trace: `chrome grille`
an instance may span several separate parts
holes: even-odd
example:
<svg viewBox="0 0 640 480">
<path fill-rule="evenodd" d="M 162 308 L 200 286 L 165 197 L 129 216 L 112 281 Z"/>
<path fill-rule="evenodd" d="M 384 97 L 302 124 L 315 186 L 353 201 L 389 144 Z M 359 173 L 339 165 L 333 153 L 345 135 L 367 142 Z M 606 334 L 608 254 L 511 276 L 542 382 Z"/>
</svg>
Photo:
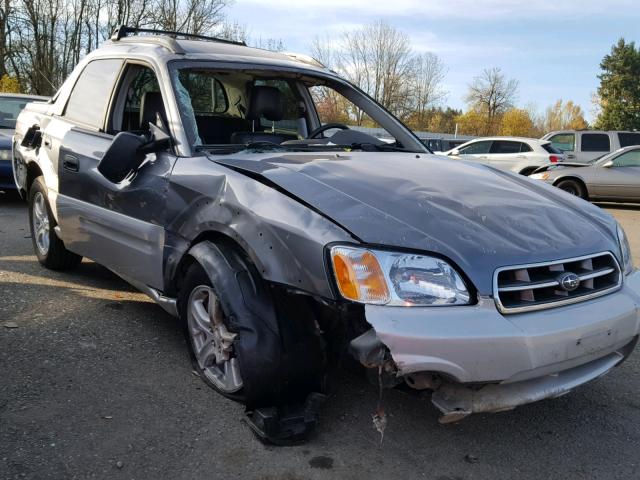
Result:
<svg viewBox="0 0 640 480">
<path fill-rule="evenodd" d="M 499 310 L 504 313 L 513 313 L 554 307 L 566 304 L 579 302 L 611 292 L 619 288 L 623 279 L 617 260 L 609 251 L 592 255 L 550 262 L 499 268 L 494 275 L 494 297 Z"/>
</svg>

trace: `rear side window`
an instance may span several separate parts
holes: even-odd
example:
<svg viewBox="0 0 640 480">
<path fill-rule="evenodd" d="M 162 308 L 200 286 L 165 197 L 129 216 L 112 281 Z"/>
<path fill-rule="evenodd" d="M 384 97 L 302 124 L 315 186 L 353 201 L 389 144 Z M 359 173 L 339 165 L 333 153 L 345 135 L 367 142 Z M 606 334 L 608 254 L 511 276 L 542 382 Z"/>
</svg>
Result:
<svg viewBox="0 0 640 480">
<path fill-rule="evenodd" d="M 70 120 L 100 130 L 103 125 L 106 111 L 116 78 L 119 73 L 123 61 L 118 59 L 105 59 L 91 61 L 83 70 L 74 86 L 65 109 L 64 116 Z"/>
<path fill-rule="evenodd" d="M 581 151 L 586 152 L 605 152 L 610 151 L 610 140 L 608 134 L 582 133 L 582 140 Z"/>
<path fill-rule="evenodd" d="M 575 150 L 575 134 L 571 133 L 561 133 L 552 136 L 549 139 L 553 147 L 562 152 Z"/>
<path fill-rule="evenodd" d="M 636 145 L 640 145 L 640 133 L 630 133 L 624 132 L 626 133 L 618 133 L 619 142 L 621 147 L 631 146 Z"/>
<path fill-rule="evenodd" d="M 545 143 L 547 144 L 542 144 L 542 148 L 551 154 L 562 154 L 562 151 L 561 151 L 553 146 L 551 143 Z"/>
<path fill-rule="evenodd" d="M 465 155 L 472 154 L 484 154 L 488 153 L 491 147 L 492 141 L 480 141 L 471 144 L 465 147 L 460 148 L 460 153 Z"/>
<path fill-rule="evenodd" d="M 490 153 L 495 154 L 512 154 L 520 152 L 521 144 L 520 142 L 508 141 L 493 141 L 490 151 Z"/>
<path fill-rule="evenodd" d="M 531 152 L 532 150 L 532 149 L 529 144 L 524 143 L 520 143 L 520 151 L 521 153 L 526 152 Z"/>
</svg>

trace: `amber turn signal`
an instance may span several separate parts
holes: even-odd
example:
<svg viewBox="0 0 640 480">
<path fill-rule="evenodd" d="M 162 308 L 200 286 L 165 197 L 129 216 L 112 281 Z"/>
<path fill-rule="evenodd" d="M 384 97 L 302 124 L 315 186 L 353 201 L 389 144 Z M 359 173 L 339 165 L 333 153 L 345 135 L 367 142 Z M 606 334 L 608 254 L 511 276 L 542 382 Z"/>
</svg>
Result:
<svg viewBox="0 0 640 480">
<path fill-rule="evenodd" d="M 335 278 L 341 295 L 347 299 L 362 303 L 384 304 L 390 301 L 390 295 L 382 269 L 374 253 L 366 250 L 340 246 L 331 248 L 331 257 Z"/>
</svg>

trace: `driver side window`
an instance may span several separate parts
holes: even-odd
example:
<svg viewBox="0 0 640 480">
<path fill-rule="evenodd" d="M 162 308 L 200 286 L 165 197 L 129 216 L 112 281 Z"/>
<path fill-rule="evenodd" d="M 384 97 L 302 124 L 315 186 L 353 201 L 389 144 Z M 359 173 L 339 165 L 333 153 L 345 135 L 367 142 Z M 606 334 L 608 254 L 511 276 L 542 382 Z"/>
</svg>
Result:
<svg viewBox="0 0 640 480">
<path fill-rule="evenodd" d="M 335 90 L 327 86 L 321 85 L 315 85 L 308 88 L 321 124 L 336 123 L 342 124 L 347 126 L 353 130 L 359 130 L 379 138 L 386 138 L 393 139 L 390 134 L 375 121 L 353 103 Z M 338 130 L 336 129 L 329 129 L 324 134 L 325 137 L 329 137 Z"/>
<path fill-rule="evenodd" d="M 465 147 L 459 149 L 460 153 L 464 155 L 475 154 L 488 154 L 491 147 L 492 141 L 480 141 L 471 144 Z"/>
<path fill-rule="evenodd" d="M 622 154 L 613 160 L 613 167 L 640 167 L 640 150 L 634 150 Z"/>
<path fill-rule="evenodd" d="M 121 81 L 116 94 L 116 100 L 111 118 L 112 134 L 124 131 L 143 134 L 149 131 L 149 122 L 167 131 L 166 111 L 155 72 L 147 66 L 132 64 L 127 67 Z"/>
</svg>

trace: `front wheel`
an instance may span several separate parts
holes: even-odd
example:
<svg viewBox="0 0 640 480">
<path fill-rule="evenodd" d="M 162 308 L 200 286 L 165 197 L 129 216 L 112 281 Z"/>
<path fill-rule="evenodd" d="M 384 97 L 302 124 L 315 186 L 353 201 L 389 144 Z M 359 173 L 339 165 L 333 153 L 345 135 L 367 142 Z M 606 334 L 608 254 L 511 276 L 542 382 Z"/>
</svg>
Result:
<svg viewBox="0 0 640 480">
<path fill-rule="evenodd" d="M 29 191 L 28 201 L 31 236 L 34 250 L 39 262 L 47 268 L 55 270 L 63 270 L 76 267 L 81 262 L 82 257 L 66 249 L 63 242 L 57 235 L 55 231 L 56 224 L 47 197 L 47 190 L 42 177 L 38 177 L 34 181 Z"/>
<path fill-rule="evenodd" d="M 581 198 L 586 199 L 586 193 L 583 187 L 577 180 L 568 179 L 559 182 L 556 186 L 560 189 L 570 194 Z"/>
<path fill-rule="evenodd" d="M 194 264 L 187 273 L 185 281 L 185 291 L 190 293 L 186 299 L 186 323 L 188 337 L 195 361 L 204 380 L 217 391 L 226 396 L 239 401 L 243 400 L 242 390 L 243 383 L 238 356 L 233 344 L 239 334 L 228 329 L 228 321 L 218 294 L 215 290 L 206 274 L 199 265 Z"/>
</svg>

